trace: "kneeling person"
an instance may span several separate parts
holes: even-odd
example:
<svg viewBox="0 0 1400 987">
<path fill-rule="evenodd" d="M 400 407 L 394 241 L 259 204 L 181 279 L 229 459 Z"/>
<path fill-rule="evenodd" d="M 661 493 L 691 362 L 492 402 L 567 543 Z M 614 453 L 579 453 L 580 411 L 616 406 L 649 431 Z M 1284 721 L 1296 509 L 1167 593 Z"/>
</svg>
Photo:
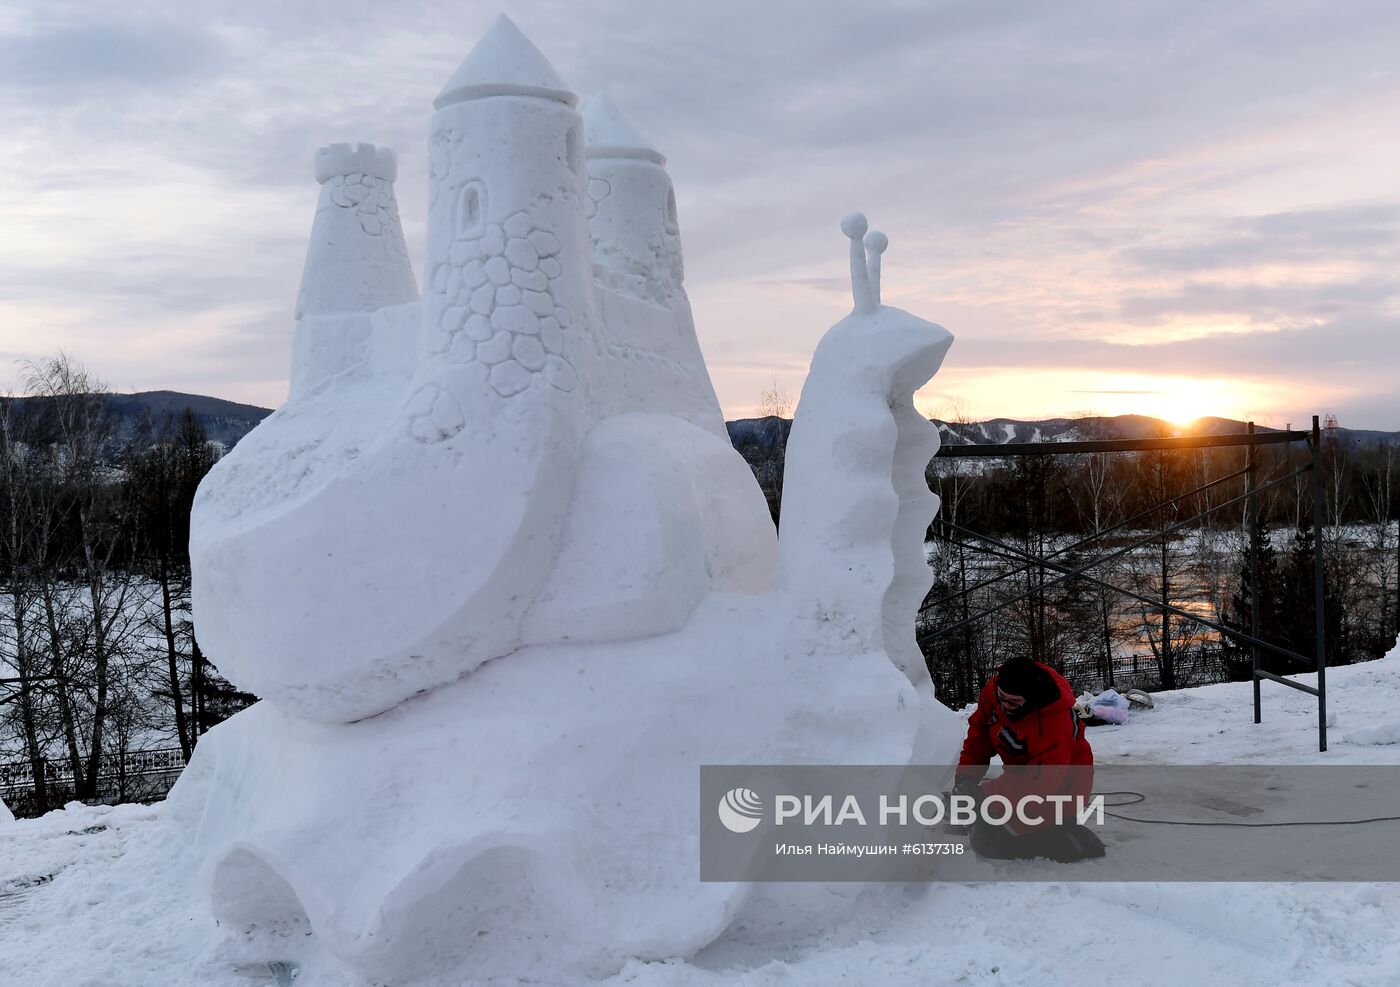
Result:
<svg viewBox="0 0 1400 987">
<path fill-rule="evenodd" d="M 993 795 L 1004 795 L 1014 807 L 1023 796 L 1070 796 L 1074 801 L 1065 806 L 1065 822 L 1056 825 L 1055 805 L 1047 802 L 1029 808 L 1026 814 L 1033 817 L 1037 808 L 1043 821 L 1031 825 L 1014 815 L 1005 825 L 994 826 L 979 817 L 970 831 L 972 849 L 981 857 L 995 859 L 1045 857 L 1064 862 L 1104 856 L 1104 846 L 1095 834 L 1074 820 L 1078 799 L 1088 799 L 1092 792 L 1093 754 L 1074 709 L 1075 697 L 1067 681 L 1050 667 L 1026 658 L 1013 658 L 1000 667 L 983 689 L 969 723 L 956 774 L 955 793 L 982 798 Z M 993 754 L 998 755 L 1009 770 L 991 782 L 982 782 Z"/>
</svg>

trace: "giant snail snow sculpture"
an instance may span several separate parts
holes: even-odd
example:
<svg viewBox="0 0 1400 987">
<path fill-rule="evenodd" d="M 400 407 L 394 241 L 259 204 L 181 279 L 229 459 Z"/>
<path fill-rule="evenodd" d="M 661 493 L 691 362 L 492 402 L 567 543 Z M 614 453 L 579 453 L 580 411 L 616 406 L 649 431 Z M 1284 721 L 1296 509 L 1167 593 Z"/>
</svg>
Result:
<svg viewBox="0 0 1400 987">
<path fill-rule="evenodd" d="M 203 647 L 229 677 L 264 700 L 208 733 L 172 796 L 171 813 L 191 835 L 229 963 L 335 963 L 376 984 L 422 983 L 449 973 L 518 974 L 545 955 L 584 973 L 607 973 L 628 958 L 690 955 L 756 908 L 753 886 L 698 882 L 698 766 L 703 763 L 946 763 L 959 735 L 956 717 L 936 703 L 911 620 L 931 581 L 921 540 L 938 503 L 923 478 L 938 432 L 913 409 L 912 394 L 936 372 L 953 338 L 945 329 L 880 303 L 880 258 L 888 242 L 858 215 L 847 216 L 855 309 L 824 336 L 811 362 L 788 445 L 780 540 L 748 467 L 729 444 L 685 296 L 674 194 L 660 154 L 602 97 L 584 112 L 538 50 L 502 17 L 434 101 L 427 261 L 419 298 L 397 214 L 393 153 L 367 145 L 328 147 L 316 159 L 321 189 L 299 302 L 290 398 L 216 466 L 198 491 L 191 539 L 195 614 Z"/>
</svg>

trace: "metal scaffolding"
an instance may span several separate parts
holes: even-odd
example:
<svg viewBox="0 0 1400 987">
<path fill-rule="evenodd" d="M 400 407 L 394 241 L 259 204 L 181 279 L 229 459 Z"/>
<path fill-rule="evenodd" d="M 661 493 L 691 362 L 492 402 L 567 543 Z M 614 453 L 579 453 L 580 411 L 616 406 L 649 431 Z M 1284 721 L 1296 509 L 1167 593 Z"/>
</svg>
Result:
<svg viewBox="0 0 1400 987">
<path fill-rule="evenodd" d="M 1045 555 L 1032 554 L 1006 542 L 940 518 L 937 524 L 965 539 L 975 539 L 981 546 L 949 539 L 953 545 L 1019 563 L 1017 567 L 963 589 L 937 602 L 949 602 L 1032 568 L 1046 569 L 1059 575 L 966 618 L 934 629 L 924 639 L 940 638 L 986 618 L 1058 584 L 1078 579 L 1162 611 L 1164 624 L 1163 646 L 1170 649 L 1170 638 L 1164 628 L 1169 615 L 1194 622 L 1250 647 L 1255 723 L 1262 721 L 1261 681 L 1267 680 L 1316 696 L 1318 704 L 1319 751 L 1327 750 L 1325 580 L 1322 534 L 1324 523 L 1323 461 L 1319 418 L 1313 415 L 1311 431 L 1257 431 L 1251 421 L 1246 433 L 1140 439 L 950 446 L 940 449 L 939 458 L 993 458 L 1237 447 L 1246 447 L 1246 467 L 1160 503 L 1065 547 Z M 1155 600 L 1092 575 L 1093 570 L 1223 510 L 1243 504 L 1250 541 L 1251 571 L 1251 625 L 1248 633 L 1173 606 L 1166 598 Z M 1269 642 L 1261 636 L 1259 591 L 1261 536 L 1259 496 L 1302 475 L 1310 475 L 1314 538 L 1315 655 L 1308 657 Z M 1245 490 L 1241 494 L 1072 569 L 1052 560 L 1096 543 L 1106 536 L 1176 503 L 1242 476 Z M 1310 454 L 1308 464 L 1260 484 L 1257 447 L 1307 442 Z M 1318 677 L 1316 687 L 1261 669 L 1260 652 L 1269 651 L 1314 668 Z"/>
</svg>

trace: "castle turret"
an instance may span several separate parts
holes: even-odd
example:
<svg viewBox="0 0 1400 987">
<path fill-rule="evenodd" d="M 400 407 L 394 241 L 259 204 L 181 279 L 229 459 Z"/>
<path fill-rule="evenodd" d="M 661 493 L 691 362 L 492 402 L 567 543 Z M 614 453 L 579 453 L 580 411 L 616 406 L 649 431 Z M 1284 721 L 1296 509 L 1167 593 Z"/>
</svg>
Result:
<svg viewBox="0 0 1400 987">
<path fill-rule="evenodd" d="M 317 150 L 314 174 L 321 187 L 296 307 L 298 325 L 293 344 L 292 390 L 296 394 L 343 370 L 361 354 L 369 331 L 369 316 L 378 309 L 417 300 L 417 290 L 405 243 L 393 185 L 398 168 L 393 150 L 369 144 L 337 144 Z"/>
<path fill-rule="evenodd" d="M 592 100 L 584 112 L 589 166 L 588 205 L 593 262 L 619 278 L 621 283 L 636 285 L 645 296 L 662 303 L 669 302 L 684 279 L 675 196 L 663 157 L 606 94 L 600 94 Z"/>
<path fill-rule="evenodd" d="M 540 52 L 507 17 L 501 16 L 459 67 L 435 101 L 430 136 L 431 174 L 425 302 L 425 336 L 430 353 L 443 354 L 451 364 L 482 364 L 490 387 L 501 397 L 511 397 L 542 381 L 556 392 L 574 392 L 585 347 L 577 340 L 591 325 L 591 268 L 588 262 L 582 120 L 573 108 L 577 100 Z"/>
<path fill-rule="evenodd" d="M 724 421 L 698 343 L 689 302 L 682 285 L 683 270 L 674 191 L 662 156 L 605 94 L 592 99 L 584 114 L 589 168 L 588 205 L 591 252 L 609 354 L 624 358 L 611 361 L 601 372 L 614 375 L 612 387 L 600 386 L 597 391 L 626 395 L 636 405 L 639 395 L 648 395 L 641 407 L 678 415 L 728 441 Z M 635 359 L 639 351 L 661 360 Z"/>
</svg>

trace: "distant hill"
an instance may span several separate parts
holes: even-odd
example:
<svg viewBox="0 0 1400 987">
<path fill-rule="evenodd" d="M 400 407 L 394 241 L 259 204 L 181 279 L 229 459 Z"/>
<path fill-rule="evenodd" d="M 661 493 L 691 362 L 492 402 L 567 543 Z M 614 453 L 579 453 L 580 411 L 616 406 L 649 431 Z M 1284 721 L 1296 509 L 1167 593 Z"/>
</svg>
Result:
<svg viewBox="0 0 1400 987">
<path fill-rule="evenodd" d="M 969 423 L 950 423 L 933 418 L 944 446 L 1077 441 L 1097 439 L 1133 439 L 1176 434 L 1228 434 L 1245 432 L 1245 422 L 1216 417 L 1205 417 L 1184 428 L 1148 416 L 1122 415 L 1109 417 L 1055 418 L 1029 421 L 1001 418 Z M 763 418 L 737 420 L 726 423 L 731 442 L 751 463 L 783 454 L 791 424 L 788 420 L 770 416 Z M 1334 430 L 1338 441 L 1349 447 L 1400 445 L 1400 432 L 1341 428 Z M 1276 431 L 1281 430 L 1256 425 L 1258 431 Z M 1294 423 L 1295 428 L 1306 429 L 1311 423 Z"/>
<path fill-rule="evenodd" d="M 189 407 L 203 426 L 209 439 L 229 449 L 272 412 L 268 409 L 207 396 L 168 391 L 150 391 L 127 394 L 110 394 L 106 399 L 116 419 L 117 440 L 121 442 L 133 438 L 148 418 L 158 423 L 168 415 L 177 418 Z M 32 403 L 42 403 L 44 398 L 14 398 L 14 403 L 21 408 Z"/>
<path fill-rule="evenodd" d="M 1057 418 L 1033 421 L 1000 418 L 970 423 L 951 423 L 933 419 L 945 447 L 960 445 L 1001 445 L 1013 443 L 1064 442 L 1104 439 L 1134 439 L 1177 434 L 1232 434 L 1246 431 L 1246 423 L 1217 417 L 1202 418 L 1183 429 L 1157 418 L 1135 415 L 1107 417 Z M 781 498 L 783 463 L 791 422 L 785 419 L 770 416 L 762 418 L 737 420 L 726 423 L 731 442 L 752 468 L 776 519 Z M 1386 445 L 1400 446 L 1400 432 L 1335 428 L 1334 436 L 1347 448 L 1358 449 Z M 1309 423 L 1294 423 L 1295 429 L 1311 427 Z M 1279 431 L 1258 425 L 1259 431 Z"/>
<path fill-rule="evenodd" d="M 1245 423 L 1218 417 L 1201 418 L 1185 430 L 1157 418 L 1135 415 L 1108 417 L 1054 418 L 1028 421 L 1005 418 L 969 423 L 952 423 L 933 419 L 945 446 L 1143 438 L 1166 434 L 1225 434 L 1245 431 Z M 270 414 L 272 410 L 208 396 L 163 390 L 110 395 L 108 400 L 118 419 L 119 438 L 131 438 L 148 416 L 158 421 L 166 415 L 178 416 L 188 407 L 202 423 L 210 439 L 230 448 Z M 771 416 L 726 422 L 731 443 L 756 470 L 764 464 L 781 463 L 791 426 L 791 420 Z M 1400 432 L 1342 428 L 1337 428 L 1334 434 L 1345 446 L 1356 448 L 1390 444 L 1400 447 Z M 1309 423 L 1294 423 L 1294 428 L 1306 428 Z M 20 398 L 17 403 L 37 400 Z M 1277 430 L 1258 426 L 1263 431 Z"/>
<path fill-rule="evenodd" d="M 213 397 L 170 391 L 150 391 L 130 394 L 114 394 L 108 399 L 123 423 L 123 429 L 135 430 L 148 413 L 157 420 L 168 414 L 179 417 L 188 407 L 203 426 L 209 438 L 230 448 L 271 413 L 271 409 L 239 403 Z"/>
<path fill-rule="evenodd" d="M 771 457 L 774 453 L 780 454 L 784 451 L 792 424 L 790 420 L 773 416 L 760 418 L 729 421 L 726 426 L 732 446 L 751 462 Z"/>
<path fill-rule="evenodd" d="M 773 416 L 732 421 L 725 423 L 731 443 L 752 469 L 768 504 L 771 516 L 778 520 L 781 500 L 785 449 L 792 424 L 790 420 Z"/>
<path fill-rule="evenodd" d="M 969 445 L 1079 441 L 1097 439 L 1134 439 L 1176 434 L 1205 435 L 1243 433 L 1247 423 L 1219 417 L 1204 417 L 1183 428 L 1155 418 L 1135 414 L 1110 417 L 1059 418 L 1031 421 L 1000 418 L 974 423 L 951 423 L 935 420 L 944 445 Z M 1342 444 L 1355 448 L 1387 444 L 1400 446 L 1400 432 L 1339 428 L 1333 433 Z M 1293 423 L 1294 429 L 1308 429 L 1310 422 Z M 1280 431 L 1275 428 L 1256 426 L 1257 431 Z"/>
<path fill-rule="evenodd" d="M 944 445 L 976 445 L 1078 441 L 1090 439 L 1125 439 L 1142 438 L 1171 433 L 1172 427 L 1161 420 L 1141 415 L 1124 415 L 1113 417 L 1057 418 L 1032 421 L 998 418 L 980 422 L 954 423 L 935 420 Z"/>
<path fill-rule="evenodd" d="M 1228 434 L 1245 432 L 1247 423 L 1218 417 L 1205 417 L 1184 428 L 1148 416 L 1122 415 L 1110 417 L 1055 418 L 1029 421 L 1003 418 L 967 423 L 953 423 L 933 419 L 944 446 L 1079 441 L 1098 439 L 1135 439 L 1178 434 Z M 752 462 L 782 454 L 791 425 L 789 420 L 770 417 L 729 421 L 727 427 L 733 446 Z M 1400 446 L 1400 432 L 1341 428 L 1334 430 L 1337 439 L 1349 448 L 1390 444 Z M 1295 428 L 1306 429 L 1311 423 L 1293 423 Z M 1259 431 L 1281 430 L 1257 425 Z"/>
</svg>

